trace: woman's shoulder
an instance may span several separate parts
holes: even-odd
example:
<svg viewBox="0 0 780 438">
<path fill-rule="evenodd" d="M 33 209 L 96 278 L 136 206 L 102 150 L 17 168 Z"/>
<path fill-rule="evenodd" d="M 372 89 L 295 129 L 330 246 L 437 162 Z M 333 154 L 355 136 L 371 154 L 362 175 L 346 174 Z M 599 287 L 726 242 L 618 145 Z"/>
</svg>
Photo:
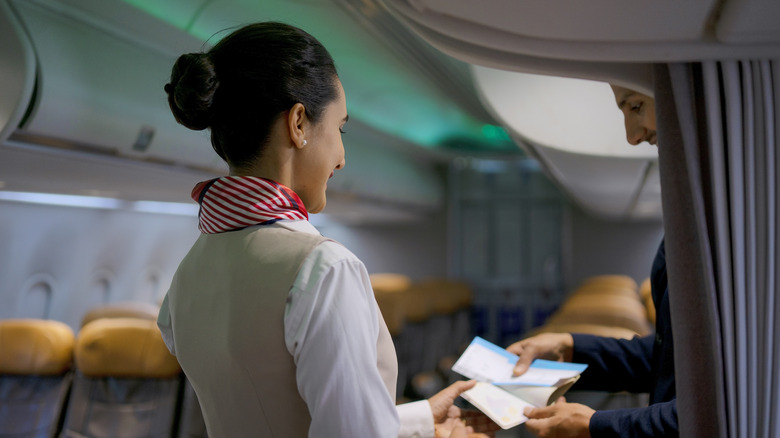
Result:
<svg viewBox="0 0 780 438">
<path fill-rule="evenodd" d="M 317 245 L 314 248 L 308 257 L 315 259 L 319 262 L 327 265 L 331 265 L 344 262 L 351 263 L 358 263 L 362 264 L 362 261 L 351 251 L 345 246 L 336 240 L 325 238 Z"/>
</svg>

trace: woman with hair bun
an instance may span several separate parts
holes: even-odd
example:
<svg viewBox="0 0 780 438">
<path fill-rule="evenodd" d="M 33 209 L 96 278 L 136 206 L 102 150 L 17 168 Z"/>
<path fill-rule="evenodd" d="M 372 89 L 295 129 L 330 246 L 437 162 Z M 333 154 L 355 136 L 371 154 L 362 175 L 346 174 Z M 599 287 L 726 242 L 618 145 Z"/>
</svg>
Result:
<svg viewBox="0 0 780 438">
<path fill-rule="evenodd" d="M 177 269 L 157 320 L 168 348 L 175 355 L 199 397 L 209 437 L 259 436 L 268 437 L 343 437 L 448 436 L 467 436 L 452 401 L 474 382 L 458 382 L 428 400 L 394 407 L 397 364 L 393 344 L 375 300 L 365 265 L 345 247 L 320 235 L 307 219 L 325 207 L 327 180 L 346 164 L 341 136 L 348 119 L 344 92 L 330 54 L 314 37 L 296 27 L 267 21 L 242 27 L 221 40 L 208 53 L 182 54 L 173 67 L 170 82 L 165 87 L 171 109 L 178 123 L 195 130 L 209 129 L 214 150 L 228 165 L 230 175 L 197 184 L 191 195 L 200 204 L 199 229 L 202 233 Z"/>
</svg>

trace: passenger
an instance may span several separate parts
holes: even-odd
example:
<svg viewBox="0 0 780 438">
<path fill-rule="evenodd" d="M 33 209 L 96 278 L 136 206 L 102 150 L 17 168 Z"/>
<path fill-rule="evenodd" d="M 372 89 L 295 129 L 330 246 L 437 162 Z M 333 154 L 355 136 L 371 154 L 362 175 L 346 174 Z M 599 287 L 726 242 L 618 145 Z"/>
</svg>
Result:
<svg viewBox="0 0 780 438">
<path fill-rule="evenodd" d="M 638 408 L 596 411 L 585 405 L 560 401 L 551 406 L 526 410 L 525 415 L 529 417 L 525 427 L 538 436 L 597 437 L 670 437 L 679 435 L 676 402 L 672 333 L 664 245 L 662 240 L 652 266 L 651 277 L 653 302 L 658 311 L 654 335 L 626 340 L 580 334 L 544 333 L 512 344 L 506 349 L 520 356 L 514 374 L 523 374 L 534 358 L 585 363 L 589 365 L 574 388 L 612 391 L 650 392 L 650 406 Z M 634 146 L 645 141 L 656 144 L 655 102 L 652 97 L 622 87 L 612 86 L 618 107 L 624 115 L 627 140 Z"/>
<path fill-rule="evenodd" d="M 179 266 L 160 310 L 158 323 L 169 350 L 176 355 L 200 402 L 209 436 L 317 437 L 467 436 L 453 400 L 475 383 L 459 381 L 429 399 L 395 407 L 394 398 L 398 364 L 393 344 L 376 303 L 364 264 L 341 244 L 322 236 L 306 219 L 325 208 L 327 180 L 346 164 L 341 135 L 348 118 L 344 91 L 330 54 L 314 37 L 297 28 L 272 21 L 244 26 L 223 39 L 206 53 L 183 54 L 175 63 L 165 91 L 176 121 L 193 130 L 210 129 L 212 146 L 229 167 L 230 175 L 196 184 L 191 196 L 200 204 L 199 223 L 200 236 Z"/>
</svg>

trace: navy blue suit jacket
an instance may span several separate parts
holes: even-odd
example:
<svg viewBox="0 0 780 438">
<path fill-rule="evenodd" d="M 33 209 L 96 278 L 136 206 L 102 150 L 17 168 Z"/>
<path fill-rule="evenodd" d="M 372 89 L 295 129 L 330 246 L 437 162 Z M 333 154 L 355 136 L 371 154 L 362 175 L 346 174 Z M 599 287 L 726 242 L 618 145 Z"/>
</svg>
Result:
<svg viewBox="0 0 780 438">
<path fill-rule="evenodd" d="M 652 296 L 657 312 L 655 335 L 634 338 L 630 340 L 608 338 L 574 333 L 574 350 L 573 361 L 590 365 L 573 389 L 640 392 L 650 392 L 650 403 L 649 407 L 597 411 L 590 420 L 590 433 L 593 438 L 608 437 L 679 437 L 678 428 L 674 372 L 673 343 L 666 269 L 664 242 L 661 241 L 651 272 Z"/>
</svg>

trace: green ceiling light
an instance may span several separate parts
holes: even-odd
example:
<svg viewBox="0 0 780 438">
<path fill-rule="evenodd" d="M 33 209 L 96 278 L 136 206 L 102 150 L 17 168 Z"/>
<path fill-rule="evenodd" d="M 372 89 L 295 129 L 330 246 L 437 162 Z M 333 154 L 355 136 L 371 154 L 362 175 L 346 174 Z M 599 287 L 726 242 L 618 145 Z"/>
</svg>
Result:
<svg viewBox="0 0 780 438">
<path fill-rule="evenodd" d="M 187 4 L 193 3 L 181 0 L 167 1 L 133 0 L 125 0 L 123 1 L 139 9 L 160 20 L 186 31 L 191 20 L 189 10 L 193 8 Z"/>
<path fill-rule="evenodd" d="M 489 152 L 517 150 L 503 129 L 477 120 L 456 103 L 451 96 L 432 86 L 424 74 L 412 68 L 394 52 L 373 38 L 355 37 L 364 34 L 364 29 L 335 3 L 320 2 L 302 11 L 300 2 L 285 0 L 268 0 L 262 3 L 251 0 L 123 0 L 127 3 L 201 40 L 214 44 L 228 33 L 218 32 L 227 27 L 243 24 L 239 20 L 276 20 L 302 27 L 321 41 L 333 56 L 346 92 L 348 109 L 351 117 L 379 131 L 426 148 L 458 149 L 464 152 Z"/>
<path fill-rule="evenodd" d="M 481 129 L 482 135 L 489 141 L 497 141 L 501 142 L 512 141 L 507 133 L 502 127 L 494 125 L 488 124 L 484 124 Z"/>
</svg>

